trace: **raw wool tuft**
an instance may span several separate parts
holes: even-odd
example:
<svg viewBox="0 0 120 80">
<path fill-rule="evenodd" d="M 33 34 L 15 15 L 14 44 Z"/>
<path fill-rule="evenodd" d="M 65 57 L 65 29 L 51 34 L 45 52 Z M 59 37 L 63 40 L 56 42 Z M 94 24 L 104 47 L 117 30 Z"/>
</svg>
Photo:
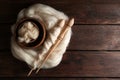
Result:
<svg viewBox="0 0 120 80">
<path fill-rule="evenodd" d="M 61 19 L 63 19 L 67 21 L 68 19 L 68 18 L 65 14 L 61 12 L 56 10 L 49 6 L 41 4 L 36 4 L 28 8 L 21 10 L 19 14 L 18 15 L 17 21 L 18 21 L 24 17 L 31 17 L 36 18 L 42 20 L 45 24 L 48 35 L 47 33 L 47 37 L 42 46 L 40 46 L 40 48 L 33 50 L 35 49 L 27 49 L 20 47 L 14 40 L 12 36 L 11 41 L 11 50 L 13 54 L 13 56 L 20 60 L 24 61 L 31 67 L 35 69 L 39 67 L 38 66 L 44 58 L 44 57 L 50 48 L 55 42 L 55 41 L 60 33 L 60 32 L 62 28 L 61 26 L 57 25 Z M 66 50 L 66 46 L 67 47 L 71 37 L 71 32 L 72 34 L 71 28 L 66 34 L 64 38 L 63 39 L 60 44 L 54 51 L 50 56 L 46 62 L 42 67 L 43 68 L 51 68 L 56 66 L 61 62 L 63 55 Z M 14 33 L 14 29 L 15 27 L 13 24 L 12 29 L 12 33 Z M 35 61 L 38 56 L 39 56 L 39 60 L 40 62 Z M 26 38 L 22 37 L 24 38 L 23 41 L 25 41 L 24 39 Z M 30 42 L 28 41 L 27 41 L 28 43 Z M 41 54 L 38 54 L 39 53 Z"/>
<path fill-rule="evenodd" d="M 38 30 L 32 22 L 28 22 L 24 23 L 18 32 L 19 38 L 18 36 L 18 41 L 21 42 L 30 43 L 32 41 L 37 39 L 39 35 L 39 31 Z"/>
</svg>

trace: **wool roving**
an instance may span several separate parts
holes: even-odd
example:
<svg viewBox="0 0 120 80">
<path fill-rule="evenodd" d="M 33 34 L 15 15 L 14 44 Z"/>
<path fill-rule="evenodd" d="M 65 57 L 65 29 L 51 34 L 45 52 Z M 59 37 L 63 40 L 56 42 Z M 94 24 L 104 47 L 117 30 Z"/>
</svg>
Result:
<svg viewBox="0 0 120 80">
<path fill-rule="evenodd" d="M 47 33 L 46 38 L 42 45 L 34 49 L 35 48 L 26 48 L 19 46 L 16 42 L 13 35 L 11 38 L 11 49 L 13 56 L 20 60 L 25 61 L 30 67 L 35 69 L 39 67 L 38 65 L 39 65 L 44 58 L 46 54 L 50 48 L 55 42 L 55 41 L 60 33 L 60 32 L 63 27 L 58 25 L 61 20 L 65 20 L 67 23 L 68 19 L 68 18 L 64 13 L 57 10 L 49 6 L 41 4 L 36 4 L 20 11 L 18 15 L 17 22 L 23 18 L 26 17 L 31 18 L 35 18 L 40 20 L 44 23 L 46 27 L 46 31 Z M 66 34 L 63 39 L 54 51 L 50 56 L 46 62 L 42 67 L 43 68 L 51 68 L 56 66 L 61 62 L 63 55 L 65 52 L 68 45 L 70 41 L 72 30 L 71 32 L 71 27 Z M 30 43 L 30 41 L 36 39 L 38 36 L 39 32 L 34 26 L 34 24 L 27 22 L 24 26 L 23 24 L 23 28 L 20 29 L 18 33 L 19 33 L 18 37 L 18 41 L 21 42 Z M 15 34 L 15 24 L 14 24 L 11 29 L 13 34 Z M 39 60 L 39 62 L 36 61 L 37 57 Z"/>
</svg>

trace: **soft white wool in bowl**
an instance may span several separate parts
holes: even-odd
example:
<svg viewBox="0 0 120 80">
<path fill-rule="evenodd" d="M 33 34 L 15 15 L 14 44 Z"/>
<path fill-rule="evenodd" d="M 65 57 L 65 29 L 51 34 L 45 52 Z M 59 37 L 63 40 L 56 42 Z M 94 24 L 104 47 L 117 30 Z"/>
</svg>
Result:
<svg viewBox="0 0 120 80">
<path fill-rule="evenodd" d="M 31 6 L 28 8 L 21 10 L 19 14 L 18 15 L 17 21 L 18 21 L 24 17 L 30 17 L 39 19 L 43 21 L 46 27 L 47 32 L 47 36 L 45 41 L 44 41 L 43 45 L 36 49 L 27 49 L 20 47 L 14 40 L 12 36 L 11 41 L 11 50 L 13 54 L 13 56 L 20 60 L 24 61 L 30 66 L 35 69 L 38 68 L 38 64 L 40 64 L 44 57 L 47 53 L 50 48 L 55 42 L 55 41 L 57 38 L 62 28 L 58 25 L 57 25 L 61 19 L 63 19 L 67 21 L 68 19 L 68 17 L 62 12 L 58 11 L 54 9 L 49 6 L 41 4 L 36 4 L 32 6 Z M 56 66 L 61 62 L 64 52 L 65 52 L 71 37 L 71 32 L 72 34 L 71 28 L 66 34 L 62 41 L 61 42 L 59 46 L 58 44 L 58 46 L 50 56 L 46 62 L 42 67 L 43 68 L 51 68 Z M 34 60 L 39 56 L 40 63 L 39 61 L 39 63 Z M 12 28 L 12 32 L 14 35 L 14 31 L 15 27 L 13 24 Z M 23 36 L 23 39 L 21 39 L 25 41 Z M 27 41 L 28 43 L 30 42 L 28 41 Z M 38 54 L 39 53 L 41 54 Z"/>
<path fill-rule="evenodd" d="M 19 37 L 18 38 L 19 42 L 31 43 L 30 42 L 37 39 L 39 35 L 39 31 L 38 30 L 32 22 L 25 22 L 22 26 L 18 32 Z"/>
</svg>

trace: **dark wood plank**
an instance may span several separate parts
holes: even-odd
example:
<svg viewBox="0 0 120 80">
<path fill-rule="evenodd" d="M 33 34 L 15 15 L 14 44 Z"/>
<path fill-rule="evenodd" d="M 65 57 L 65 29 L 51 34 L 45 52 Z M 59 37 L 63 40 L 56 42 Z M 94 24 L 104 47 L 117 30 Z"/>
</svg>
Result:
<svg viewBox="0 0 120 80">
<path fill-rule="evenodd" d="M 90 3 L 94 3 L 94 4 L 98 3 L 105 4 L 103 3 L 108 4 L 106 3 L 111 4 L 115 4 L 120 2 L 119 0 L 75 0 L 77 1 L 70 0 L 72 1 L 67 0 L 61 1 L 63 0 L 59 1 L 61 0 L 56 1 L 52 0 L 51 1 L 47 0 L 23 0 L 25 1 L 21 0 L 17 1 L 13 0 L 7 1 L 9 0 L 1 0 L 1 2 L 12 3 L 10 2 L 15 3 L 29 3 L 27 2 L 33 3 L 31 2 L 36 3 L 40 2 L 45 3 L 46 3 L 50 4 L 48 3 L 52 4 L 50 3 L 54 4 L 65 3 L 66 4 L 74 2 L 72 3 L 78 3 L 78 2 L 82 4 Z"/>
<path fill-rule="evenodd" d="M 13 24 L 1 24 L 0 29 L 0 50 L 10 49 L 10 42 L 12 34 L 11 31 L 11 25 Z"/>
<path fill-rule="evenodd" d="M 73 28 L 73 33 L 70 44 L 68 48 L 70 50 L 120 50 L 120 25 L 74 25 Z M 0 37 L 1 35 L 0 42 L 0 50 L 9 49 L 10 49 L 10 40 L 11 34 L 10 29 L 11 25 L 10 27 L 11 24 L 3 24 L 2 26 L 1 24 L 0 31 Z"/>
<path fill-rule="evenodd" d="M 74 26 L 73 29 L 73 33 L 71 41 L 69 48 L 69 49 L 74 50 L 120 50 L 120 25 L 76 25 L 78 26 Z"/>
<path fill-rule="evenodd" d="M 119 3 L 120 1 L 118 0 L 90 0 L 92 1 L 88 0 L 78 0 L 74 1 L 74 0 L 69 1 L 67 0 L 56 0 L 58 1 L 50 0 L 34 0 L 36 1 L 31 0 L 27 0 L 13 1 L 15 0 L 9 1 L 5 0 L 1 0 L 0 3 L 0 11 L 1 11 L 0 15 L 1 19 L 0 17 L 0 23 L 12 23 L 16 21 L 16 18 L 19 11 L 23 8 L 25 8 L 33 4 L 38 3 L 42 3 L 47 4 L 53 7 L 66 13 L 67 14 L 69 15 L 67 16 L 75 17 L 76 22 L 74 23 L 79 24 L 120 24 L 120 8 L 119 10 L 120 6 Z"/>
<path fill-rule="evenodd" d="M 18 77 L 20 78 L 15 77 L 17 78 L 0 78 L 0 79 L 4 80 L 9 79 L 13 79 L 17 80 L 15 79 L 20 80 L 37 80 L 35 79 L 40 80 L 38 79 L 43 80 L 119 80 L 120 78 L 78 78 L 80 77 L 74 78 L 75 77 L 67 78 L 69 77 L 65 78 L 61 78 L 61 77 L 56 78 L 54 77 L 55 78 L 48 77 L 50 78 L 37 77 L 30 77 L 26 78 L 22 77 L 24 78 Z"/>
<path fill-rule="evenodd" d="M 48 78 L 42 77 L 5 77 L 7 78 L 3 77 L 5 78 L 0 78 L 0 79 L 5 80 L 119 80 L 120 78 L 82 78 L 76 77 L 78 78 L 72 77 L 70 78 L 66 77 L 68 78 L 56 77 L 58 78 L 54 77 L 55 78 L 48 77 L 50 78 L 46 77 Z"/>
<path fill-rule="evenodd" d="M 120 77 L 120 59 L 120 52 L 105 52 L 103 51 L 99 52 L 95 52 L 83 51 L 85 52 L 77 51 L 69 51 L 65 53 L 63 60 L 60 65 L 52 69 L 45 70 L 41 70 L 37 75 L 32 74 L 32 77 L 64 77 Z M 30 69 L 28 67 L 24 62 L 19 61 L 12 56 L 9 50 L 5 52 L 0 52 L 0 75 L 1 77 L 5 76 L 14 77 L 25 77 Z"/>
</svg>

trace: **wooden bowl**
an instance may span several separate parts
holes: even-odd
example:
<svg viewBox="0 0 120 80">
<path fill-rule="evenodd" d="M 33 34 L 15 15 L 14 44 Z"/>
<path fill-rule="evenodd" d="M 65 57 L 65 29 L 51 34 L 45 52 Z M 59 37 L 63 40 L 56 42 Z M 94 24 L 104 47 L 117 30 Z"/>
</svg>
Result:
<svg viewBox="0 0 120 80">
<path fill-rule="evenodd" d="M 14 37 L 16 38 L 14 38 L 17 44 L 22 47 L 25 48 L 35 48 L 40 46 L 40 44 L 41 46 L 44 41 L 46 37 L 46 29 L 44 23 L 40 20 L 33 18 L 24 18 L 20 20 L 16 23 L 15 29 L 15 33 Z M 37 29 L 38 29 L 39 33 L 39 34 L 38 38 L 29 43 L 21 42 L 18 41 L 18 32 L 19 30 L 25 22 L 29 22 L 28 21 L 34 24 Z"/>
</svg>

